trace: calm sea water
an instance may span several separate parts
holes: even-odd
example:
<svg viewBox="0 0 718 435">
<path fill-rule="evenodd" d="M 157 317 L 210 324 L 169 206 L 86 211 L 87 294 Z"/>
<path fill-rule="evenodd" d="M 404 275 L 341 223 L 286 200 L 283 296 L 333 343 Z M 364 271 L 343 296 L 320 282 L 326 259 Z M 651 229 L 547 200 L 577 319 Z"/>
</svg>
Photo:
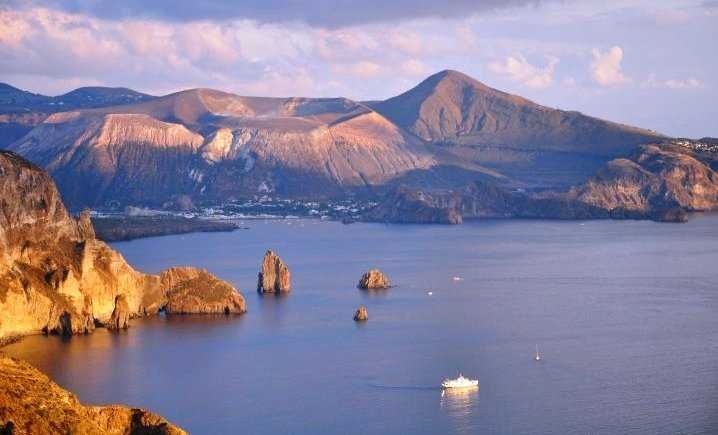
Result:
<svg viewBox="0 0 718 435">
<path fill-rule="evenodd" d="M 56 337 L 31 337 L 4 350 L 30 361 L 88 403 L 119 402 L 152 409 L 194 433 L 309 434 L 402 434 L 476 433 L 549 434 L 584 433 L 687 434 L 718 433 L 718 216 L 704 215 L 682 225 L 624 221 L 557 222 L 551 221 L 484 221 L 455 226 L 346 225 L 310 220 L 248 222 L 250 229 L 227 233 L 180 235 L 114 244 L 136 268 L 153 273 L 171 265 L 190 264 L 205 267 L 240 288 L 247 299 L 249 312 L 241 317 L 162 316 L 133 322 L 131 330 L 117 334 L 98 329 L 93 335 L 64 341 Z M 256 274 L 264 251 L 274 248 L 291 267 L 294 291 L 287 297 L 262 297 L 255 292 Z M 367 293 L 354 288 L 362 272 L 375 266 L 385 270 L 397 287 L 381 293 Z M 479 392 L 441 395 L 440 381 L 459 372 L 481 379 Z M 359 303 L 368 306 L 370 321 L 358 326 L 351 318 Z M 532 358 L 537 343 L 545 359 L 537 363 Z"/>
</svg>

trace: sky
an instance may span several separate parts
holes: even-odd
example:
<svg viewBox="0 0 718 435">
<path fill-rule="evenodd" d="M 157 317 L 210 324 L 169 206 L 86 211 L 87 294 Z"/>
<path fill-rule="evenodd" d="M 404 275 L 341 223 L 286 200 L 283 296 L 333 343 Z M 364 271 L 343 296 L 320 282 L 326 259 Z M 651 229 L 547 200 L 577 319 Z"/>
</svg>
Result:
<svg viewBox="0 0 718 435">
<path fill-rule="evenodd" d="M 544 0 L 465 0 L 443 1 L 417 0 L 243 0 L 152 0 L 101 1 L 97 0 L 0 0 L 0 81 L 37 93 L 59 95 L 81 86 L 122 86 L 157 95 L 195 87 L 215 88 L 243 95 L 345 97 L 360 100 L 383 99 L 404 92 L 438 70 L 457 69 L 492 87 L 523 96 L 543 105 L 580 112 L 677 136 L 698 137 L 718 135 L 718 0 L 614 0 L 598 1 Z"/>
</svg>

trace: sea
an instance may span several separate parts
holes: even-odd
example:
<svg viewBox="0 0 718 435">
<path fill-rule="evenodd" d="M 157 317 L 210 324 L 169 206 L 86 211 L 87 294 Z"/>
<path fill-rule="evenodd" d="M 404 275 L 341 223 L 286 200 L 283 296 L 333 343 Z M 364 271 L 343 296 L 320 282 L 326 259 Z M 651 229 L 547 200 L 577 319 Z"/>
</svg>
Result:
<svg viewBox="0 0 718 435">
<path fill-rule="evenodd" d="M 309 218 L 242 221 L 243 229 L 228 233 L 199 233 L 149 238 L 113 244 L 135 268 L 152 274 L 174 265 L 200 266 L 235 285 L 247 300 L 248 312 L 240 316 L 163 315 L 133 320 L 130 329 L 115 334 L 100 328 L 90 335 L 70 338 L 33 336 L 4 348 L 4 352 L 27 360 L 88 404 L 120 403 L 150 409 L 195 434 L 718 434 L 718 214 L 702 214 L 683 224 L 630 221 L 477 220 L 455 226 L 342 223 Z M 270 248 L 279 254 L 291 269 L 292 291 L 285 295 L 260 295 L 255 288 L 263 254 Z M 356 288 L 362 273 L 379 267 L 394 285 L 388 290 L 366 291 Z M 441 390 L 441 381 L 461 375 L 480 381 L 478 390 Z M 359 305 L 368 307 L 369 321 L 359 323 L 352 320 Z M 535 361 L 537 347 L 542 360 Z"/>
</svg>

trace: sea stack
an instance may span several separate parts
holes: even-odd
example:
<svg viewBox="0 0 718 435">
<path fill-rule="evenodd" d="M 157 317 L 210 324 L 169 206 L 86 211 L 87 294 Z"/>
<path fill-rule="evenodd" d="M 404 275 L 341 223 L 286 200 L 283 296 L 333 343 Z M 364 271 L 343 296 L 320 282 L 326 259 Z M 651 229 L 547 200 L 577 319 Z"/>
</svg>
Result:
<svg viewBox="0 0 718 435">
<path fill-rule="evenodd" d="M 109 321 L 106 326 L 108 329 L 117 330 L 126 329 L 129 327 L 130 311 L 129 305 L 126 296 L 123 294 L 118 294 L 115 299 L 115 305 Z"/>
<path fill-rule="evenodd" d="M 380 270 L 376 269 L 371 269 L 363 275 L 359 282 L 358 287 L 361 289 L 369 290 L 374 289 L 386 289 L 390 287 L 390 283 L 388 277 L 381 272 Z"/>
<path fill-rule="evenodd" d="M 360 321 L 364 321 L 368 320 L 368 313 L 367 308 L 363 305 L 361 305 L 356 311 L 354 315 L 353 320 L 358 322 Z"/>
<path fill-rule="evenodd" d="M 290 273 L 289 269 L 279 256 L 275 254 L 272 250 L 268 250 L 263 259 L 262 268 L 258 275 L 258 282 L 257 291 L 261 293 L 272 293 L 287 292 L 291 291 Z"/>
</svg>

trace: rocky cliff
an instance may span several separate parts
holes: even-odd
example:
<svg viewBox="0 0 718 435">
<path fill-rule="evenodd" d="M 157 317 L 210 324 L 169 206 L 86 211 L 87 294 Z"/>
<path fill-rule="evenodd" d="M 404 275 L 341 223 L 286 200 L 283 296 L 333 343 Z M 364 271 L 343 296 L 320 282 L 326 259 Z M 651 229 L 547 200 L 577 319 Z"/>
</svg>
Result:
<svg viewBox="0 0 718 435">
<path fill-rule="evenodd" d="M 0 150 L 0 314 L 0 340 L 9 337 L 43 332 L 65 334 L 89 333 L 98 325 L 112 325 L 123 328 L 126 318 L 155 313 L 189 292 L 197 304 L 197 312 L 206 312 L 205 303 L 215 306 L 224 302 L 221 312 L 228 306 L 231 312 L 242 312 L 236 307 L 243 306 L 243 298 L 228 284 L 221 282 L 206 272 L 190 268 L 181 279 L 168 280 L 161 276 L 142 273 L 133 269 L 120 254 L 104 243 L 95 239 L 89 215 L 83 214 L 78 221 L 69 215 L 53 182 L 46 172 L 13 153 Z M 200 276 L 206 278 L 213 291 L 206 296 L 200 291 L 208 287 L 191 284 Z"/>
<path fill-rule="evenodd" d="M 704 211 L 714 209 L 718 204 L 718 174 L 711 168 L 709 163 L 701 161 L 694 153 L 676 146 L 662 145 L 648 145 L 640 147 L 627 157 L 612 160 L 586 183 L 573 189 L 570 193 L 570 197 L 581 202 L 609 210 L 622 210 L 647 213 L 659 213 L 663 211 L 678 208 L 687 211 Z"/>
<path fill-rule="evenodd" d="M 535 218 L 558 219 L 648 219 L 679 222 L 685 220 L 687 212 L 718 209 L 718 175 L 712 167 L 715 161 L 714 156 L 667 143 L 640 146 L 626 157 L 611 160 L 586 182 L 575 186 L 566 192 L 551 191 L 531 194 L 520 190 L 509 190 L 493 183 L 475 182 L 462 189 L 450 191 L 423 191 L 405 188 L 399 189 L 366 214 L 365 219 L 403 223 L 459 223 L 462 218 Z M 450 221 L 446 216 L 454 216 Z"/>
<path fill-rule="evenodd" d="M 136 435 L 145 434 L 168 435 L 181 435 L 187 433 L 161 417 L 146 410 L 118 405 L 100 406 L 90 406 L 81 404 L 77 397 L 54 383 L 45 375 L 27 363 L 11 358 L 0 356 L 0 434 L 64 434 L 87 435 L 103 434 L 112 435 Z"/>
</svg>

